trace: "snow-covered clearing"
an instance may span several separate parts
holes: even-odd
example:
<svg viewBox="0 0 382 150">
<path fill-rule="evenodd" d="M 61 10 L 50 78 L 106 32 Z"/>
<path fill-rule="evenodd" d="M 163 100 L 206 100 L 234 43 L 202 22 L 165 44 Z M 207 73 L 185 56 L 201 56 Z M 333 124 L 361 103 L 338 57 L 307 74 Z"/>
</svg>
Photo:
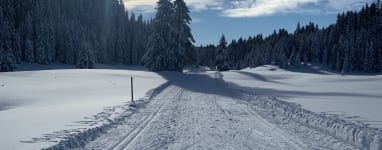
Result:
<svg viewBox="0 0 382 150">
<path fill-rule="evenodd" d="M 243 150 L 248 149 L 355 149 L 354 147 L 339 141 L 330 136 L 313 130 L 291 120 L 288 123 L 281 127 L 270 122 L 276 122 L 275 117 L 266 117 L 272 110 L 259 109 L 245 101 L 241 100 L 241 94 L 226 88 L 220 74 L 212 72 L 208 74 L 202 74 L 204 73 L 180 75 L 182 74 L 164 73 L 162 75 L 169 80 L 170 84 L 156 97 L 144 107 L 140 108 L 137 112 L 125 119 L 121 124 L 110 130 L 95 140 L 85 145 L 85 149 L 113 149 L 117 150 L 122 149 L 239 149 Z"/>
<path fill-rule="evenodd" d="M 123 105 L 131 100 L 130 89 L 130 76 L 134 76 L 134 98 L 139 99 L 146 98 L 146 93 L 155 88 L 167 81 L 157 74 L 145 71 L 141 71 L 137 70 L 61 70 L 27 71 L 4 73 L 0 73 L 0 149 L 37 149 L 47 147 L 52 145 L 70 133 L 74 133 L 98 126 L 110 119 L 118 115 L 123 109 Z"/>
<path fill-rule="evenodd" d="M 9 73 L 0 73 L 0 149 L 37 149 L 41 148 L 60 149 L 74 148 L 97 149 L 337 149 L 382 149 L 382 131 L 370 128 L 364 124 L 381 120 L 378 115 L 373 116 L 373 112 L 381 110 L 364 110 L 364 107 L 380 107 L 381 93 L 377 92 L 381 81 L 381 75 L 351 75 L 341 76 L 326 72 L 304 73 L 303 70 L 285 71 L 273 66 L 268 66 L 221 73 L 203 68 L 186 70 L 183 74 L 172 72 L 151 73 L 138 68 L 121 66 L 110 70 L 105 69 L 95 70 L 71 70 L 24 71 Z M 130 106 L 130 76 L 134 76 L 136 107 Z M 339 117 L 353 121 L 359 121 L 354 124 L 337 118 Z M 364 103 L 357 104 L 358 98 L 364 98 Z M 357 112 L 364 112 L 360 117 L 354 117 Z M 373 122 L 372 126 L 377 127 L 379 123 Z M 294 103 L 302 104 L 304 109 Z M 324 111 L 328 114 L 319 114 Z M 364 89 L 356 88 L 357 85 Z"/>
<path fill-rule="evenodd" d="M 309 70 L 306 67 L 296 68 L 291 71 L 284 70 L 274 66 L 269 65 L 265 66 L 237 71 L 223 72 L 224 80 L 229 84 L 231 88 L 237 88 L 256 95 L 274 96 L 285 101 L 301 104 L 303 108 L 319 113 L 323 112 L 328 115 L 335 115 L 340 118 L 360 124 L 368 125 L 371 127 L 382 128 L 382 74 L 376 74 L 344 75 L 344 76 L 332 73 L 316 66 L 310 66 Z"/>
</svg>

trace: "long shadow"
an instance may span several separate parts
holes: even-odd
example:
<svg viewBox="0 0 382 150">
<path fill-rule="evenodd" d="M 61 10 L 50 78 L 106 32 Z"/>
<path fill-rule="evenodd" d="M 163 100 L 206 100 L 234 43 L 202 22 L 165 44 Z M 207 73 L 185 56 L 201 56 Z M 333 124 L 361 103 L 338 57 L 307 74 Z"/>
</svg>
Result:
<svg viewBox="0 0 382 150">
<path fill-rule="evenodd" d="M 286 84 L 281 82 L 269 80 L 263 76 L 258 74 L 249 72 L 241 71 L 237 71 L 237 73 L 248 76 L 249 77 L 253 78 L 257 80 L 270 83 L 284 84 Z"/>
<path fill-rule="evenodd" d="M 381 95 L 361 94 L 354 93 L 334 92 L 314 92 L 298 91 L 280 90 L 268 88 L 251 87 L 247 87 L 239 86 L 237 84 L 229 82 L 225 82 L 227 83 L 229 88 L 237 89 L 238 90 L 242 92 L 248 93 L 248 92 L 255 95 L 264 95 L 278 97 L 284 98 L 288 98 L 298 96 L 331 96 L 350 97 L 369 98 L 377 98 L 382 99 Z"/>
<path fill-rule="evenodd" d="M 185 74 L 174 72 L 159 72 L 158 74 L 167 80 L 170 84 L 193 92 L 209 94 L 220 95 L 232 98 L 238 98 L 240 95 L 232 90 L 228 89 L 227 85 L 222 78 L 221 74 L 217 72 L 213 74 L 201 73 L 200 72 L 196 73 L 191 73 Z M 238 86 L 240 85 L 235 85 Z"/>
<path fill-rule="evenodd" d="M 50 70 L 60 70 L 75 69 L 79 69 L 74 65 L 64 64 L 60 63 L 56 63 L 48 65 L 34 64 L 23 63 L 21 64 L 17 64 L 15 69 L 14 72 L 27 71 L 31 71 Z M 121 70 L 140 71 L 148 71 L 147 69 L 142 66 L 127 65 L 117 64 L 113 65 L 105 64 L 96 64 L 94 69 L 98 69 L 115 70 Z"/>
<path fill-rule="evenodd" d="M 17 64 L 15 69 L 14 72 L 25 71 L 32 71 L 49 70 L 59 70 L 72 69 L 76 69 L 74 65 L 72 65 L 57 63 L 48 65 L 34 64 L 23 63 L 21 64 Z"/>
<path fill-rule="evenodd" d="M 300 73 L 317 74 L 322 75 L 341 74 L 341 72 L 340 71 L 336 71 L 327 66 L 320 64 L 309 64 L 308 66 L 300 65 L 291 66 L 286 69 L 287 70 L 293 72 Z M 382 75 L 382 73 L 368 73 L 360 71 L 352 71 L 354 72 L 349 72 L 344 74 L 346 77 L 346 75 L 365 76 L 375 76 Z"/>
<path fill-rule="evenodd" d="M 294 66 L 288 67 L 286 70 L 293 72 L 300 73 L 306 73 L 313 74 L 326 75 L 335 74 L 339 74 L 339 72 L 336 72 L 325 66 L 321 65 L 310 65 L 306 66 L 302 65 L 296 65 Z"/>
<path fill-rule="evenodd" d="M 187 90 L 200 93 L 219 95 L 236 99 L 241 97 L 241 93 L 250 93 L 256 95 L 264 95 L 285 98 L 299 96 L 338 96 L 345 97 L 374 98 L 378 98 L 382 99 L 382 96 L 378 95 L 360 94 L 355 93 L 335 92 L 314 92 L 298 91 L 280 90 L 268 88 L 248 87 L 236 84 L 237 83 L 227 82 L 223 80 L 223 75 L 219 72 L 207 74 L 208 73 L 192 73 L 186 74 L 171 72 L 160 72 L 159 75 L 168 80 L 169 84 L 174 85 Z"/>
<path fill-rule="evenodd" d="M 115 65 L 101 64 L 96 64 L 95 69 L 99 69 L 114 70 L 121 70 L 138 71 L 148 71 L 145 67 L 141 66 L 133 65 L 125 65 L 119 64 Z"/>
</svg>

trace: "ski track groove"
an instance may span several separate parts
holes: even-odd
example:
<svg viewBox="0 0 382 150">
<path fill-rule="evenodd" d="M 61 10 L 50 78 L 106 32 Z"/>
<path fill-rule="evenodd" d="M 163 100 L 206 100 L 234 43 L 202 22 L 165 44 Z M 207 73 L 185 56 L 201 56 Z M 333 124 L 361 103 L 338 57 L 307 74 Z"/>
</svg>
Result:
<svg viewBox="0 0 382 150">
<path fill-rule="evenodd" d="M 213 101 L 215 103 L 219 110 L 223 112 L 223 114 L 227 117 L 225 118 L 229 120 L 231 118 L 223 108 L 223 107 L 218 104 L 217 99 L 218 101 L 218 96 L 214 96 Z M 226 136 L 225 147 L 229 147 L 230 141 L 232 141 L 231 139 L 235 138 L 233 137 L 235 136 L 231 133 L 229 133 L 229 136 Z M 236 132 L 237 128 L 236 130 L 234 126 L 232 126 L 232 125 L 229 121 L 226 124 L 226 131 L 232 131 L 229 129 L 235 129 Z M 228 148 L 231 149 L 235 149 L 232 147 Z M 237 132 L 236 134 L 238 134 Z"/>
<path fill-rule="evenodd" d="M 149 126 L 162 110 L 166 104 L 167 104 L 174 98 L 169 98 L 168 97 L 172 92 L 173 91 L 177 90 L 177 89 L 173 87 L 171 88 L 174 88 L 167 92 L 164 98 L 168 98 L 167 100 L 161 104 L 160 105 L 157 109 L 144 119 L 142 123 L 136 127 L 120 141 L 110 148 L 109 150 L 120 150 L 127 149 L 127 148 L 131 142 L 133 142 L 141 133 L 147 126 Z"/>
<path fill-rule="evenodd" d="M 280 129 L 276 127 L 264 119 L 260 117 L 257 113 L 252 110 L 247 109 L 249 108 L 244 108 L 243 106 L 239 105 L 242 109 L 243 110 L 249 114 L 251 114 L 247 116 L 253 121 L 259 123 L 261 123 L 261 126 L 266 127 L 267 127 L 272 130 L 278 132 L 271 132 L 276 134 L 280 137 L 287 141 L 288 141 L 289 144 L 293 145 L 295 149 L 299 149 L 302 150 L 301 146 L 302 147 L 307 147 L 304 144 L 296 140 L 294 140 L 290 138 Z"/>
</svg>

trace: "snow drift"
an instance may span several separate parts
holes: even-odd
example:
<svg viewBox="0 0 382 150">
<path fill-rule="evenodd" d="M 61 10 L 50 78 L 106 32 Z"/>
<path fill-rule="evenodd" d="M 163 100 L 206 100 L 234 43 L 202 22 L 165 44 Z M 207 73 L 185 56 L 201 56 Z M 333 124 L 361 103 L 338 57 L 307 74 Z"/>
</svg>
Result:
<svg viewBox="0 0 382 150">
<path fill-rule="evenodd" d="M 301 108 L 301 105 L 287 102 L 270 97 L 266 96 L 259 96 L 247 95 L 245 99 L 249 101 L 254 105 L 262 107 L 273 110 L 285 116 L 290 119 L 298 122 L 302 124 L 328 134 L 340 140 L 356 146 L 361 149 L 374 150 L 382 150 L 382 132 L 380 129 L 372 128 L 365 126 L 360 126 L 357 124 L 351 123 L 341 119 L 333 116 L 329 116 L 322 114 L 318 114 L 308 110 Z"/>
</svg>

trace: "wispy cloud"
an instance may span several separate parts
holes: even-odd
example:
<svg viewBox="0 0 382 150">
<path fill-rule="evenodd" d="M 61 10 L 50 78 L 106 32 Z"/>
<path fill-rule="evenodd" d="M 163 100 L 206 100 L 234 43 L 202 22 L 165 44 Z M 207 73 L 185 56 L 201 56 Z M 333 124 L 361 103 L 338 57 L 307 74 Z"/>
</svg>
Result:
<svg viewBox="0 0 382 150">
<path fill-rule="evenodd" d="M 299 13 L 303 14 L 310 13 L 337 13 L 342 11 L 353 10 L 358 9 L 364 5 L 373 1 L 374 0 L 238 0 L 230 2 L 230 7 L 222 11 L 222 15 L 229 17 L 254 17 L 267 16 L 276 14 Z"/>
<path fill-rule="evenodd" d="M 193 11 L 201 11 L 209 9 L 215 9 L 215 10 L 223 7 L 224 5 L 224 0 L 185 0 L 186 3 L 190 6 Z"/>
<path fill-rule="evenodd" d="M 215 9 L 213 10 L 223 9 L 224 4 L 224 0 L 185 0 L 185 1 L 192 11 L 201 11 L 209 9 Z M 129 10 L 139 10 L 145 12 L 151 12 L 155 11 L 156 3 L 159 0 L 124 0 L 125 7 Z"/>
<path fill-rule="evenodd" d="M 326 5 L 328 9 L 332 9 L 334 11 L 342 11 L 353 10 L 358 9 L 363 6 L 367 3 L 371 3 L 375 0 L 327 0 L 326 3 Z"/>
<path fill-rule="evenodd" d="M 203 19 L 197 18 L 192 18 L 192 23 L 202 23 L 203 21 Z"/>
<path fill-rule="evenodd" d="M 304 5 L 311 4 L 317 4 L 319 0 L 244 0 L 240 1 L 235 1 L 231 2 L 232 8 L 227 9 L 223 11 L 223 15 L 230 17 L 254 17 L 272 15 L 280 12 L 284 13 L 296 11 L 299 8 Z"/>
<path fill-rule="evenodd" d="M 131 10 L 136 10 L 141 11 L 146 13 L 149 12 L 154 12 L 155 10 L 157 0 L 124 0 L 124 4 L 126 8 L 126 9 Z"/>
<path fill-rule="evenodd" d="M 191 11 L 197 11 L 212 10 L 220 12 L 222 16 L 238 18 L 243 17 L 255 17 L 268 16 L 278 14 L 298 13 L 302 14 L 327 13 L 336 13 L 349 10 L 353 10 L 358 9 L 366 3 L 372 2 L 374 0 L 185 0 L 185 1 L 191 9 Z M 125 0 L 125 7 L 130 10 L 145 12 L 154 12 L 155 10 L 157 0 Z"/>
</svg>

